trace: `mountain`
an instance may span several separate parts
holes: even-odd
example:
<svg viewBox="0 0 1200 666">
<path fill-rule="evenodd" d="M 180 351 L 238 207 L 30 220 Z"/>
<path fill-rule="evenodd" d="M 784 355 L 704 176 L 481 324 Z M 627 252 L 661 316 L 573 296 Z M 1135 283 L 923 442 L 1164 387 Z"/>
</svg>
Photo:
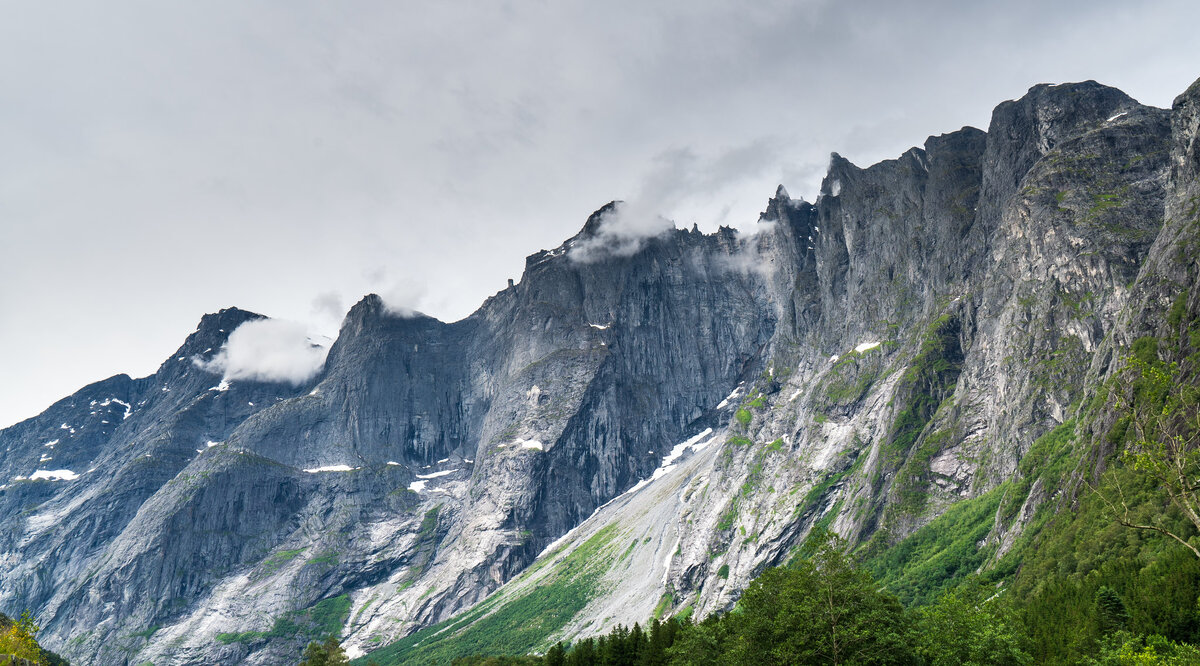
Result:
<svg viewBox="0 0 1200 666">
<path fill-rule="evenodd" d="M 707 614 L 729 608 L 754 575 L 791 557 L 815 526 L 831 527 L 902 585 L 919 559 L 905 554 L 927 529 L 951 518 L 968 523 L 957 560 L 940 571 L 937 585 L 1004 561 L 1039 515 L 1061 499 L 1037 474 L 1050 437 L 1103 441 L 1102 418 L 1080 419 L 1085 402 L 1120 368 L 1131 341 L 1158 330 L 1176 301 L 1196 312 L 1200 81 L 1164 110 L 1142 105 L 1115 89 L 1089 82 L 1036 87 L 996 108 L 987 132 L 966 127 L 863 170 L 834 154 L 816 203 L 794 199 L 780 186 L 753 233 L 669 229 L 633 235 L 621 217 L 636 214 L 616 201 L 595 212 L 574 238 L 528 257 L 522 278 L 455 324 L 392 310 L 372 295 L 351 308 L 319 374 L 298 385 L 224 377 L 213 362 L 237 327 L 261 317 L 234 308 L 203 317 L 196 332 L 151 377 L 105 379 L 0 433 L 0 611 L 32 610 L 45 626 L 41 641 L 78 664 L 282 663 L 294 659 L 309 639 L 335 632 L 356 656 L 370 652 L 383 663 L 501 649 L 522 651 L 667 613 Z"/>
</svg>

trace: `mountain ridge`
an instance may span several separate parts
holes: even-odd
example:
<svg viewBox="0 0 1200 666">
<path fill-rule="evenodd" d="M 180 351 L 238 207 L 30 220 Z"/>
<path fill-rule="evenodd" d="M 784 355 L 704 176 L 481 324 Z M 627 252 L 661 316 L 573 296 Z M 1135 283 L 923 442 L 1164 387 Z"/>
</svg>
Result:
<svg viewBox="0 0 1200 666">
<path fill-rule="evenodd" d="M 1065 423 L 1093 384 L 1112 374 L 1122 336 L 1125 345 L 1193 276 L 1170 252 L 1194 236 L 1186 203 L 1196 187 L 1196 84 L 1168 110 L 1142 106 L 1116 89 L 1085 83 L 1033 86 L 1024 97 L 998 105 L 987 132 L 969 127 L 934 137 L 892 159 L 862 169 L 834 154 L 815 203 L 791 199 L 780 185 L 752 234 L 671 229 L 637 239 L 636 251 L 575 260 L 571 244 L 621 211 L 616 201 L 596 211 L 574 237 L 528 257 L 522 278 L 458 322 L 390 314 L 379 297 L 367 296 L 351 309 L 319 375 L 299 385 L 234 380 L 218 391 L 219 376 L 192 361 L 215 353 L 234 326 L 259 316 L 232 308 L 203 318 L 197 332 L 149 378 L 100 381 L 0 434 L 7 451 L 0 463 L 0 560 L 10 564 L 0 604 L 30 606 L 44 619 L 47 644 L 71 658 L 112 663 L 275 663 L 331 625 L 357 654 L 465 612 L 501 589 L 489 609 L 529 598 L 507 592 L 533 576 L 561 575 L 550 546 L 572 530 L 585 541 L 559 542 L 572 553 L 600 533 L 639 539 L 608 558 L 641 563 L 655 584 L 641 596 L 614 582 L 538 639 L 565 638 L 689 606 L 702 615 L 727 608 L 758 570 L 784 560 L 813 527 L 827 525 L 873 553 L 885 550 L 963 500 L 981 497 L 1020 473 L 1019 463 L 1038 437 Z M 54 458 L 88 472 L 71 481 L 21 481 L 51 434 L 85 434 L 55 446 Z M 705 446 L 654 478 L 665 455 L 708 428 Z M 1011 543 L 1028 522 L 995 520 L 987 543 Z M 1138 276 L 1149 267 L 1173 278 L 1159 283 Z"/>
</svg>

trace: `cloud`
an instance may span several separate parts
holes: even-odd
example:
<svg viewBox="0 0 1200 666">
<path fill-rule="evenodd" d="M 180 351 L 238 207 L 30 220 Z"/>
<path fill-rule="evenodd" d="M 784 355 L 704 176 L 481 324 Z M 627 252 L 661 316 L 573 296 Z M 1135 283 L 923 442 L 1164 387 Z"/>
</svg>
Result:
<svg viewBox="0 0 1200 666">
<path fill-rule="evenodd" d="M 641 202 L 617 202 L 612 208 L 601 215 L 595 233 L 578 241 L 570 250 L 569 258 L 581 263 L 589 263 L 611 257 L 631 256 L 640 250 L 646 240 L 675 229 L 674 223 Z"/>
<path fill-rule="evenodd" d="M 387 313 L 399 317 L 411 317 L 419 313 L 419 308 L 424 307 L 428 291 L 426 284 L 406 276 L 392 277 L 390 271 L 384 267 L 380 267 L 368 272 L 368 278 L 371 291 L 379 296 Z"/>
<path fill-rule="evenodd" d="M 780 140 L 762 136 L 748 143 L 734 147 L 710 156 L 702 157 L 689 148 L 677 148 L 661 152 L 652 160 L 651 167 L 641 181 L 634 196 L 616 206 L 600 219 L 597 233 L 578 242 L 570 251 L 570 258 L 585 263 L 611 256 L 629 256 L 640 250 L 645 241 L 673 229 L 678 215 L 683 215 L 683 222 L 699 221 L 691 218 L 704 215 L 706 226 L 724 223 L 731 210 L 731 187 L 755 178 L 775 158 L 781 144 Z"/>
<path fill-rule="evenodd" d="M 343 295 L 337 291 L 324 291 L 315 296 L 312 300 L 309 313 L 313 328 L 320 333 L 336 335 L 345 316 L 347 309 Z"/>
<path fill-rule="evenodd" d="M 260 319 L 244 323 L 232 332 L 218 353 L 209 362 L 198 358 L 194 361 L 197 366 L 210 372 L 220 372 L 225 380 L 247 380 L 288 383 L 299 386 L 313 377 L 323 368 L 329 347 L 313 342 L 306 327 L 299 323 L 275 319 Z"/>
<path fill-rule="evenodd" d="M 335 291 L 327 291 L 319 294 L 312 299 L 312 311 L 314 315 L 324 318 L 334 318 L 340 321 L 347 311 L 341 295 Z"/>
<path fill-rule="evenodd" d="M 754 275 L 769 281 L 774 275 L 777 267 L 772 260 L 773 254 L 768 249 L 774 241 L 774 232 L 778 223 L 772 222 L 761 223 L 738 236 L 736 244 L 730 254 L 715 256 L 714 262 L 718 268 L 726 271 Z"/>
<path fill-rule="evenodd" d="M 387 312 L 396 316 L 405 317 L 410 317 L 417 314 L 417 307 L 425 293 L 425 286 L 412 280 L 401 280 L 391 284 L 388 288 L 380 291 L 379 295 Z"/>
</svg>

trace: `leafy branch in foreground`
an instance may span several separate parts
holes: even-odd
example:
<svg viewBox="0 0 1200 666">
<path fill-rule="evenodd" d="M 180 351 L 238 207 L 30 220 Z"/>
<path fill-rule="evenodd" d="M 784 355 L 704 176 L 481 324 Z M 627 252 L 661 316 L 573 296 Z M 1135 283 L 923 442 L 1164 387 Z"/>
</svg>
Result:
<svg viewBox="0 0 1200 666">
<path fill-rule="evenodd" d="M 1117 428 L 1124 428 L 1124 437 L 1132 439 L 1121 456 L 1124 466 L 1150 478 L 1194 528 L 1200 533 L 1200 387 L 1191 379 L 1195 376 L 1197 354 L 1193 353 L 1182 362 L 1165 362 L 1159 358 L 1157 338 L 1143 338 L 1135 342 L 1132 356 L 1122 373 L 1127 382 L 1127 389 L 1116 392 L 1116 405 L 1122 415 Z M 1190 537 L 1156 522 L 1139 520 L 1131 509 L 1117 477 L 1112 475 L 1116 496 L 1111 497 L 1093 487 L 1119 524 L 1129 528 L 1157 532 L 1173 539 L 1186 547 L 1199 559 L 1200 550 Z"/>
</svg>

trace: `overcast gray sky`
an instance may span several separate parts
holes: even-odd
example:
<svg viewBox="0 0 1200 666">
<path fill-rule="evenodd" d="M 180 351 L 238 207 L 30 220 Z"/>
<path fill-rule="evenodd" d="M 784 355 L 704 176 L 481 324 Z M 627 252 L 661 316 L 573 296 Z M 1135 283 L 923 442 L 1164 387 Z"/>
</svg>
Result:
<svg viewBox="0 0 1200 666">
<path fill-rule="evenodd" d="M 0 427 L 33 415 L 81 386 L 117 373 L 146 376 L 191 333 L 201 314 L 234 305 L 334 332 L 344 310 L 368 291 L 382 291 L 447 321 L 462 318 L 521 271 L 526 254 L 556 245 L 579 229 L 589 213 L 613 198 L 639 199 L 680 224 L 750 226 L 778 183 L 812 200 L 831 150 L 865 166 L 965 124 L 986 128 L 992 107 L 1037 83 L 1095 79 L 1121 88 L 1144 103 L 1165 106 L 1200 74 L 1195 38 L 1200 6 L 1193 0 L 1051 2 L 596 1 L 433 2 L 290 0 L 0 2 Z"/>
</svg>

